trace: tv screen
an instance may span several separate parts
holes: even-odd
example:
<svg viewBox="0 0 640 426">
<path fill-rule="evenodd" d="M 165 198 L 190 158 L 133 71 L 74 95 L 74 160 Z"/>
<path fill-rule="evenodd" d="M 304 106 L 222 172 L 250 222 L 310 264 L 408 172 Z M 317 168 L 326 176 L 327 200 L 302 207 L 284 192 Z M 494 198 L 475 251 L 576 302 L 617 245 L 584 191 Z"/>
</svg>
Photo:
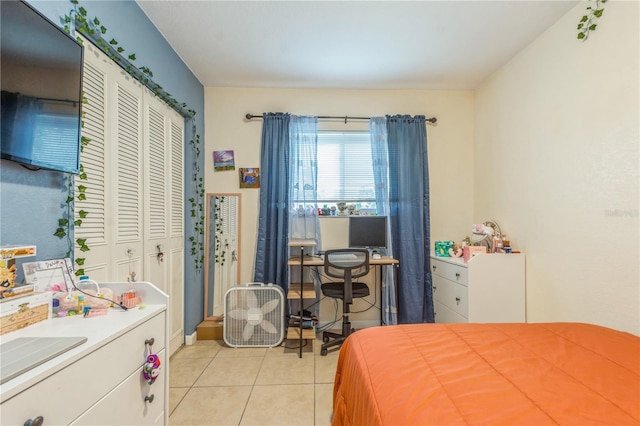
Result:
<svg viewBox="0 0 640 426">
<path fill-rule="evenodd" d="M 82 89 L 83 47 L 74 39 L 53 23 L 22 1 L 0 1 L 1 33 L 0 59 L 1 101 L 1 157 L 35 168 L 42 168 L 78 174 L 80 165 L 80 140 Z"/>
<path fill-rule="evenodd" d="M 351 216 L 349 219 L 349 247 L 378 248 L 387 248 L 387 229 L 385 216 Z"/>
</svg>

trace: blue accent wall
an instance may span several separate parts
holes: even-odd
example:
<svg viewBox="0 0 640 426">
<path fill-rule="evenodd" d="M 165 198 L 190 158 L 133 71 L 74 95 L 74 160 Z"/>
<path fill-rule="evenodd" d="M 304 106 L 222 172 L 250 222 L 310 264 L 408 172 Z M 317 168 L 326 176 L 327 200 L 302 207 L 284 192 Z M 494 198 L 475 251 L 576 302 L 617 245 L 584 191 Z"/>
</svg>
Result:
<svg viewBox="0 0 640 426">
<path fill-rule="evenodd" d="M 0 164 L 0 244 L 37 244 L 37 260 L 64 257 L 67 251 L 67 242 L 52 235 L 57 227 L 57 219 L 63 216 L 66 196 L 61 173 L 48 171 L 29 171 L 10 161 L 2 160 Z M 134 1 L 82 1 L 78 4 L 85 8 L 90 19 L 97 17 L 102 25 L 107 28 L 106 39 L 115 38 L 127 54 L 136 53 L 135 66 L 145 66 L 152 70 L 154 81 L 181 103 L 186 103 L 188 108 L 196 111 L 195 122 L 200 139 L 204 145 L 204 87 L 182 61 L 164 38 Z M 193 228 L 193 221 L 190 216 L 191 204 L 186 200 L 185 240 L 185 334 L 192 334 L 203 318 L 203 273 L 196 273 L 188 239 Z M 62 28 L 62 17 L 70 12 L 72 5 L 69 1 L 48 0 L 27 2 Z M 192 153 L 190 144 L 192 120 L 185 123 L 185 199 L 192 197 L 196 190 L 193 180 Z M 199 161 L 202 172 L 203 159 L 201 154 Z"/>
</svg>

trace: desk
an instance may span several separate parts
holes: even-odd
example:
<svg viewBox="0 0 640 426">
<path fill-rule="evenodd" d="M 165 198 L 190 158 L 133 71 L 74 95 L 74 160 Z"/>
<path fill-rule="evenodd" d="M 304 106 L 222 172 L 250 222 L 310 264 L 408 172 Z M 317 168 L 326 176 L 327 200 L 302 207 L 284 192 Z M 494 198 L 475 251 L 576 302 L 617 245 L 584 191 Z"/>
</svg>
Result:
<svg viewBox="0 0 640 426">
<path fill-rule="evenodd" d="M 394 265 L 399 267 L 399 262 L 397 259 L 387 256 L 382 256 L 378 259 L 369 258 L 369 264 L 375 266 L 385 266 Z M 324 266 L 324 256 L 312 255 L 314 256 L 304 256 L 304 266 Z M 288 260 L 288 265 L 300 265 L 300 256 L 293 256 Z"/>
<path fill-rule="evenodd" d="M 396 267 L 394 278 L 396 278 L 396 285 L 397 283 L 397 270 L 399 267 L 400 262 L 395 258 L 387 256 L 381 256 L 380 260 L 369 257 L 369 264 L 375 267 L 390 266 L 392 265 Z M 314 256 L 304 256 L 304 266 L 309 267 L 320 267 L 324 266 L 324 256 L 312 255 Z M 380 322 L 383 326 L 382 288 L 382 274 L 380 270 L 379 276 L 380 292 Z M 295 266 L 300 265 L 300 256 L 294 256 L 289 258 L 288 263 L 289 266 Z M 396 287 L 396 305 L 398 301 L 397 294 L 397 284 Z"/>
</svg>

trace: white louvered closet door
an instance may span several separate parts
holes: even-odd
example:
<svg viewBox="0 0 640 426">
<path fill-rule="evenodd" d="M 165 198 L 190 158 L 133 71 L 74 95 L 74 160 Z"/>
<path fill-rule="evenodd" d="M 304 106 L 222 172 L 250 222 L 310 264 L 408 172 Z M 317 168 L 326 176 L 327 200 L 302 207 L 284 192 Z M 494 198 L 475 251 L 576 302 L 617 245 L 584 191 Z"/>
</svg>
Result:
<svg viewBox="0 0 640 426">
<path fill-rule="evenodd" d="M 145 232 L 144 255 L 145 279 L 154 283 L 169 295 L 170 354 L 174 353 L 184 341 L 184 239 L 183 223 L 184 213 L 184 183 L 183 179 L 184 149 L 184 119 L 145 89 L 145 167 Z"/>
<path fill-rule="evenodd" d="M 84 94 L 88 102 L 83 105 L 84 119 L 83 135 L 91 140 L 81 155 L 81 163 L 88 180 L 75 179 L 76 189 L 81 185 L 86 187 L 86 200 L 77 200 L 75 206 L 76 220 L 81 210 L 88 213 L 82 224 L 74 230 L 74 238 L 86 238 L 90 251 L 82 252 L 76 247 L 75 258 L 85 258 L 84 268 L 87 275 L 98 281 L 126 281 L 133 271 L 139 280 L 143 279 L 142 268 L 143 242 L 143 192 L 142 121 L 143 117 L 142 102 L 142 86 L 92 44 L 85 40 Z"/>
<path fill-rule="evenodd" d="M 115 191 L 112 203 L 108 204 L 107 210 L 113 221 L 114 228 L 111 258 L 114 264 L 111 279 L 125 282 L 130 273 L 135 273 L 138 281 L 147 280 L 142 270 L 143 260 L 144 226 L 143 211 L 144 202 L 143 179 L 143 125 L 142 86 L 124 71 L 119 69 L 115 76 L 110 95 L 113 100 L 109 106 L 112 115 L 111 126 L 111 156 L 108 165 L 111 171 L 110 187 Z"/>
<path fill-rule="evenodd" d="M 131 272 L 135 272 L 137 281 L 151 281 L 169 295 L 170 353 L 175 352 L 184 342 L 184 119 L 133 79 L 98 49 L 85 40 L 84 92 L 88 102 L 83 106 L 84 118 L 83 136 L 92 140 L 81 155 L 81 161 L 88 180 L 75 179 L 77 195 L 79 185 L 86 186 L 86 200 L 75 200 L 76 220 L 81 210 L 88 213 L 81 226 L 75 228 L 75 238 L 86 238 L 91 251 L 81 252 L 76 246 L 75 257 L 85 259 L 84 265 L 75 265 L 85 269 L 85 273 L 97 281 L 126 281 Z"/>
<path fill-rule="evenodd" d="M 86 274 L 98 281 L 111 280 L 109 273 L 110 269 L 111 239 L 110 225 L 106 216 L 106 206 L 111 203 L 107 189 L 109 177 L 106 166 L 108 153 L 107 146 L 107 112 L 105 108 L 108 96 L 108 68 L 113 66 L 111 61 L 100 55 L 95 47 L 85 42 L 85 61 L 83 77 L 83 88 L 87 103 L 83 104 L 84 124 L 81 135 L 90 139 L 89 144 L 82 150 L 81 159 L 83 170 L 87 175 L 87 181 L 75 177 L 76 194 L 79 194 L 78 188 L 81 184 L 86 187 L 86 201 L 76 199 L 75 204 L 76 219 L 80 219 L 79 211 L 83 211 L 87 213 L 80 227 L 75 227 L 74 234 L 75 238 L 87 239 L 88 252 L 80 252 L 76 246 L 75 259 L 84 258 L 84 265 L 75 265 L 76 269 L 84 268 Z"/>
</svg>

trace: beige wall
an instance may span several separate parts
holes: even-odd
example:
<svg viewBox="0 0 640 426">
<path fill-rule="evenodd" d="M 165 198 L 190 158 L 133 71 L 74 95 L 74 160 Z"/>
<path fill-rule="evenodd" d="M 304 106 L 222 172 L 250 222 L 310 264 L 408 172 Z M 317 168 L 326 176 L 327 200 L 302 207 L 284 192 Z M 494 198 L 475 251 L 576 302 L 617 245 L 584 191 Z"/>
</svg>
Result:
<svg viewBox="0 0 640 426">
<path fill-rule="evenodd" d="M 579 321 L 590 322 L 640 334 L 639 245 L 638 207 L 639 131 L 638 2 L 610 2 L 598 28 L 585 43 L 576 40 L 575 26 L 586 7 L 581 3 L 474 92 L 433 91 L 298 90 L 223 88 L 205 88 L 207 136 L 205 142 L 206 167 L 205 184 L 207 192 L 242 192 L 243 199 L 241 283 L 252 281 L 257 224 L 258 190 L 239 189 L 237 172 L 212 172 L 212 150 L 235 149 L 237 167 L 259 166 L 261 121 L 244 122 L 244 114 L 281 111 L 302 115 L 378 115 L 404 113 L 438 117 L 438 126 L 428 126 L 432 239 L 463 239 L 473 222 L 494 218 L 511 239 L 514 248 L 527 254 L 527 321 Z M 330 245 L 339 245 L 344 231 L 335 221 L 328 228 L 323 221 L 323 240 Z M 323 128 L 360 129 L 364 124 L 322 123 Z M 351 316 L 354 321 L 377 318 L 377 311 Z M 331 320 L 333 307 L 324 304 L 320 319 Z M 367 305 L 353 305 L 356 312 Z"/>
<path fill-rule="evenodd" d="M 252 282 L 257 228 L 258 206 L 258 189 L 239 189 L 238 171 L 213 172 L 212 151 L 231 149 L 235 151 L 236 167 L 259 167 L 262 120 L 244 121 L 245 113 L 261 114 L 265 112 L 288 112 L 299 115 L 326 115 L 377 116 L 388 114 L 419 114 L 438 117 L 438 125 L 427 127 L 430 175 L 432 239 L 462 239 L 472 220 L 473 184 L 474 93 L 468 91 L 338 90 L 255 89 L 251 88 L 205 88 L 206 133 L 204 153 L 205 157 L 205 192 L 241 192 L 242 198 L 241 283 Z M 347 241 L 340 223 L 327 219 L 321 224 L 325 249 Z M 367 122 L 351 123 L 321 121 L 320 128 L 353 130 L 367 128 Z M 352 315 L 354 321 L 379 318 L 379 312 L 370 309 L 366 314 Z M 333 306 L 325 316 L 325 307 L 321 310 L 321 320 L 333 318 Z M 363 310 L 362 300 L 353 305 L 353 311 Z"/>
<path fill-rule="evenodd" d="M 591 322 L 639 334 L 640 330 L 638 197 L 639 143 L 639 65 L 638 2 L 609 2 L 597 28 L 585 43 L 576 40 L 576 24 L 584 12 L 585 3 L 581 3 L 531 45 L 482 85 L 477 92 L 474 219 L 495 218 L 516 247 L 527 254 L 527 321 L 578 321 Z"/>
</svg>

